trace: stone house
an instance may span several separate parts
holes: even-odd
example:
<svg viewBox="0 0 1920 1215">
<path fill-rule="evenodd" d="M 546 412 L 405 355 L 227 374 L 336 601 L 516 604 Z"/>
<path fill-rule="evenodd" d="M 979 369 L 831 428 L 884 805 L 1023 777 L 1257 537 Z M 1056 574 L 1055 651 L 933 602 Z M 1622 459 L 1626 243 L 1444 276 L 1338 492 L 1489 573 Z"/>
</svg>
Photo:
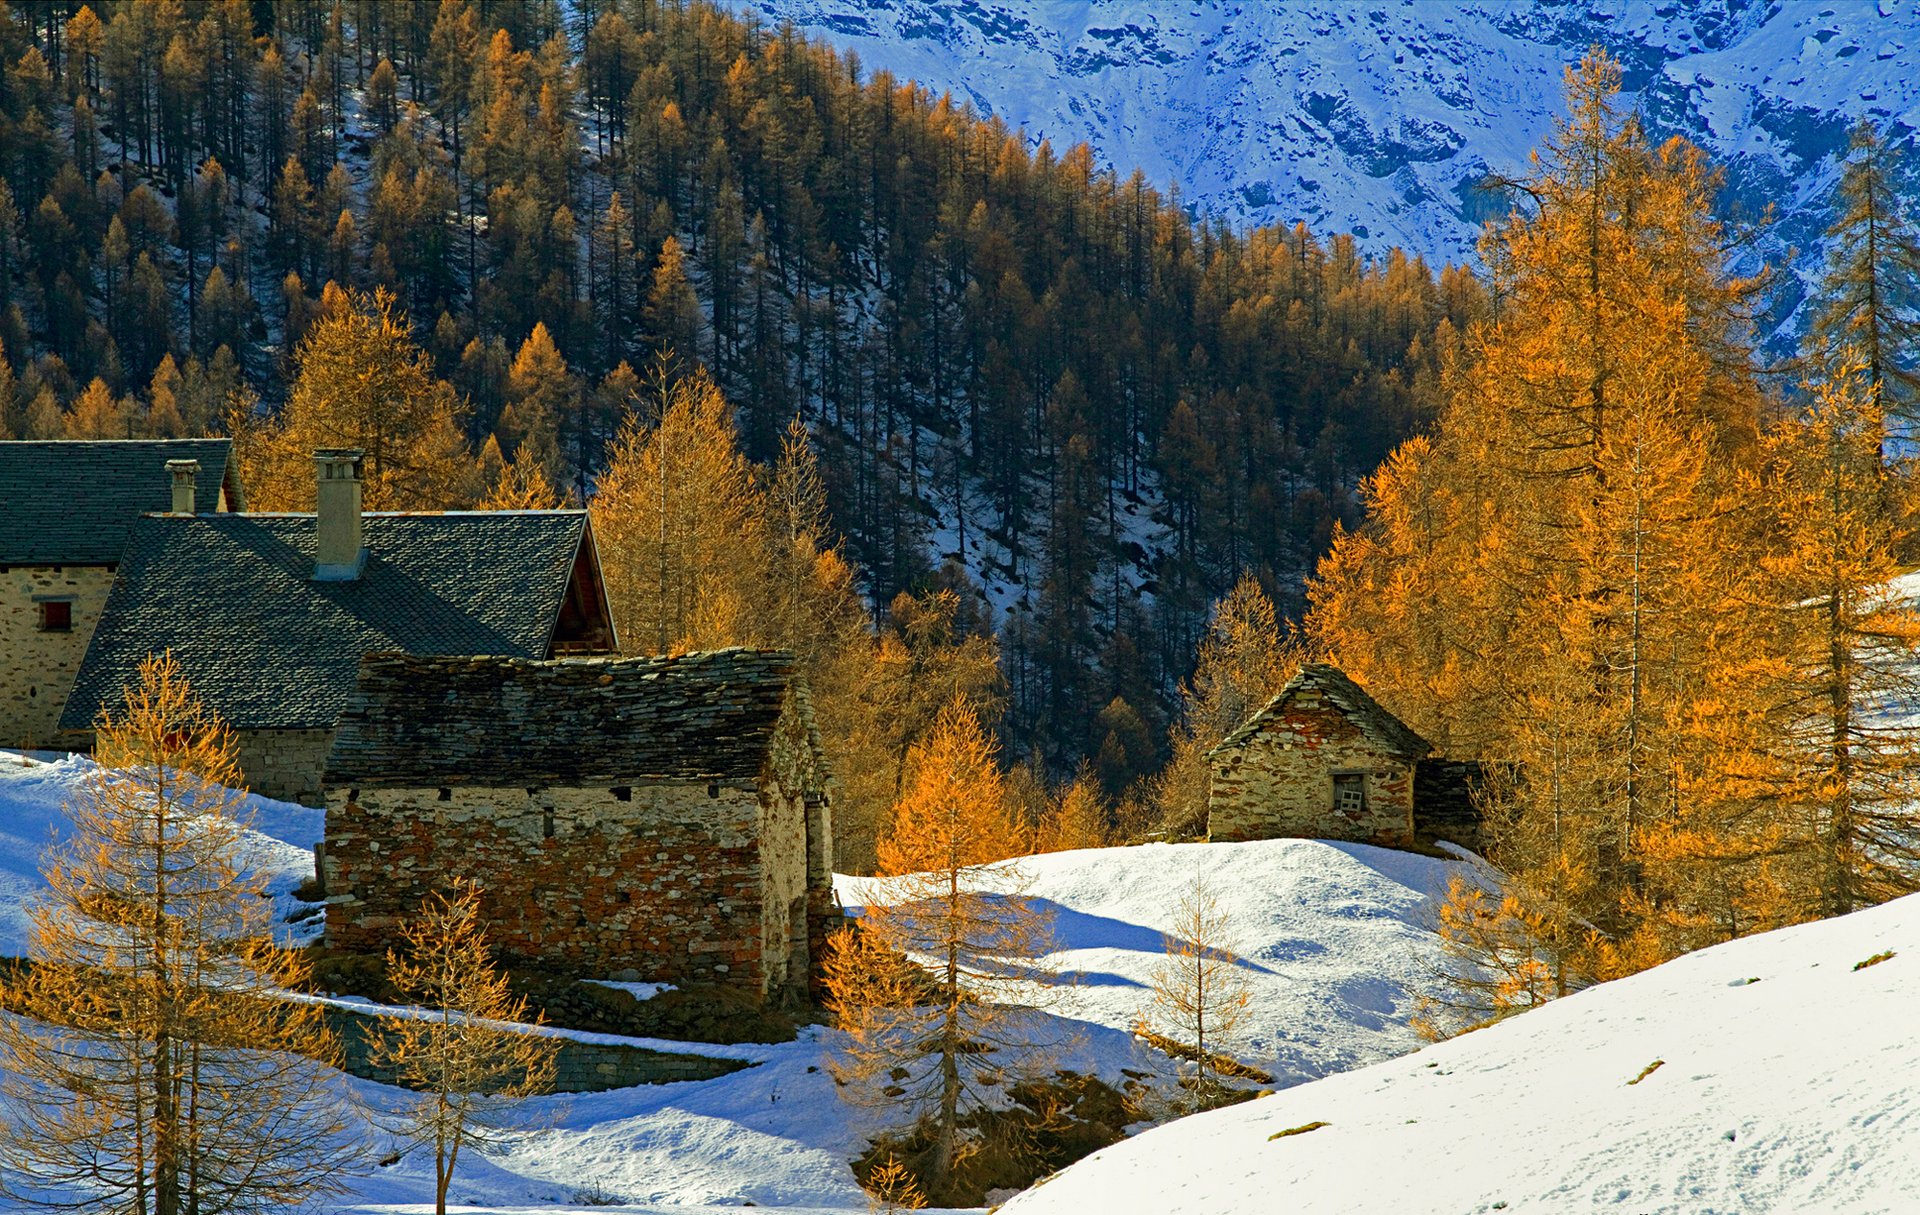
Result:
<svg viewBox="0 0 1920 1215">
<path fill-rule="evenodd" d="M 804 997 L 821 935 L 840 918 L 833 897 L 827 776 L 804 682 L 787 653 L 738 649 L 667 657 L 541 661 L 491 657 L 367 656 L 326 764 L 327 814 L 320 868 L 327 902 L 326 942 L 345 951 L 378 952 L 427 896 L 461 876 L 480 884 L 490 941 L 505 961 L 582 976 L 729 987 L 756 999 L 781 1002 Z"/>
<path fill-rule="evenodd" d="M 83 738 L 103 708 L 118 705 L 122 687 L 137 679 L 137 664 L 150 655 L 170 651 L 199 697 L 234 729 L 242 769 L 256 793 L 316 805 L 336 722 L 351 696 L 361 657 L 366 653 L 491 654 L 528 658 L 612 652 L 616 644 L 590 525 L 584 511 L 362 512 L 358 451 L 332 450 L 317 453 L 317 512 L 309 514 L 147 514 L 134 522 L 118 572 L 59 723 Z"/>
<path fill-rule="evenodd" d="M 63 746 L 71 740 L 60 733 L 61 713 L 103 610 L 133 524 L 144 513 L 244 510 L 244 499 L 228 439 L 102 441 L 0 441 L 0 746 Z"/>
<path fill-rule="evenodd" d="M 1480 814 L 1476 799 L 1487 779 L 1481 763 L 1436 757 L 1432 745 L 1373 699 L 1364 689 L 1330 664 L 1307 664 L 1265 705 L 1210 752 L 1209 837 L 1215 841 L 1289 837 L 1333 839 L 1404 848 L 1443 839 L 1469 847 L 1481 845 Z"/>
</svg>

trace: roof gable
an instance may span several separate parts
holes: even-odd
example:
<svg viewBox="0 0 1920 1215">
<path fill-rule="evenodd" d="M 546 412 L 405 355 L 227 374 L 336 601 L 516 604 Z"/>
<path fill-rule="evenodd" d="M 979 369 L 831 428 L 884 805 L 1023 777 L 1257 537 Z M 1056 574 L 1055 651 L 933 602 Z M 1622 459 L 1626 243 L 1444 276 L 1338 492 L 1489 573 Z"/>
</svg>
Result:
<svg viewBox="0 0 1920 1215">
<path fill-rule="evenodd" d="M 231 439 L 218 438 L 183 440 L 64 441 L 0 441 L 0 565 L 110 565 L 119 561 L 134 521 L 143 513 L 170 510 L 173 484 L 165 466 L 169 460 L 197 460 L 200 464 L 197 507 L 214 508 L 224 487 L 231 507 L 243 507 L 237 471 L 231 460 Z"/>
<path fill-rule="evenodd" d="M 1328 663 L 1306 663 L 1271 700 L 1212 750 L 1216 752 L 1246 745 L 1264 723 L 1277 714 L 1305 688 L 1314 688 L 1372 743 L 1386 753 L 1408 759 L 1417 759 L 1433 751 L 1432 745 L 1377 702 L 1353 680 Z"/>
<path fill-rule="evenodd" d="M 615 784 L 636 780 L 749 781 L 759 778 L 785 711 L 804 699 L 792 655 L 780 651 L 733 649 L 664 657 L 535 661 L 496 657 L 437 657 L 371 653 L 361 663 L 353 696 L 339 723 L 325 778 L 329 785 L 368 786 Z"/>
<path fill-rule="evenodd" d="M 587 527 L 582 511 L 505 511 L 499 512 L 369 513 L 362 517 L 367 563 L 355 581 L 314 581 L 314 515 L 148 515 L 139 520 L 62 718 L 62 729 L 88 729 L 101 707 L 114 704 L 146 655 L 170 650 L 201 699 L 235 728 L 311 728 L 332 726 L 346 706 L 363 653 L 393 651 L 427 654 L 501 654 L 527 658 L 545 658 Z"/>
</svg>

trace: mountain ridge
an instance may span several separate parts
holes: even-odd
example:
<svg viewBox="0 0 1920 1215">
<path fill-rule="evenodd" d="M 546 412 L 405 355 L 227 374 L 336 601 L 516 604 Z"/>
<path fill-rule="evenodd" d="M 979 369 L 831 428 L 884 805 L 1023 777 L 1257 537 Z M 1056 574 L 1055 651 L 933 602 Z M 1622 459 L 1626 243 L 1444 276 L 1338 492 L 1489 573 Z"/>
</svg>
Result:
<svg viewBox="0 0 1920 1215">
<path fill-rule="evenodd" d="M 1136 166 L 1156 185 L 1174 182 L 1195 211 L 1245 225 L 1305 223 L 1316 232 L 1351 232 L 1374 255 L 1396 246 L 1430 261 L 1473 264 L 1479 223 L 1504 209 L 1504 199 L 1475 187 L 1489 175 L 1517 175 L 1561 111 L 1560 69 L 1597 44 L 1621 61 L 1626 92 L 1656 136 L 1685 135 L 1726 168 L 1725 211 L 1735 221 L 1756 219 L 1773 203 L 1775 221 L 1756 246 L 1760 256 L 1791 263 L 1802 282 L 1820 270 L 1822 240 L 1849 126 L 1866 117 L 1888 130 L 1892 146 L 1912 148 L 1920 115 L 1920 3 L 1746 3 L 1572 5 L 1552 2 L 1439 4 L 1421 0 L 1355 6 L 1324 0 L 1270 7 L 1216 0 L 1174 6 L 1135 0 L 728 0 L 732 8 L 856 52 L 869 70 L 884 69 L 992 113 L 1059 149 L 1086 141 L 1123 176 Z M 1777 314 L 1790 326 L 1801 293 L 1790 289 Z"/>
</svg>

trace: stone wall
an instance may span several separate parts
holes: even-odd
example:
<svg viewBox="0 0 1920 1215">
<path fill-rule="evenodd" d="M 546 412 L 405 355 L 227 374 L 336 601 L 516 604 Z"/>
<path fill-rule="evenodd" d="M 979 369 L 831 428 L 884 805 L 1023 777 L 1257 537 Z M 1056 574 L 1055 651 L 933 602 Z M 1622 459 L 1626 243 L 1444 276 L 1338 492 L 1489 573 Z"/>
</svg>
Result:
<svg viewBox="0 0 1920 1215">
<path fill-rule="evenodd" d="M 391 944 L 393 930 L 453 876 L 467 876 L 482 884 L 490 939 L 504 961 L 592 977 L 632 976 L 645 981 L 731 985 L 760 997 L 778 993 L 790 981 L 786 932 L 769 941 L 768 925 L 791 922 L 790 902 L 806 881 L 790 874 L 791 854 L 805 855 L 805 842 L 790 843 L 802 811 L 775 780 L 757 784 L 636 781 L 631 787 L 507 789 L 482 787 L 331 789 L 322 867 L 327 899 L 327 943 L 342 950 L 379 953 Z"/>
<path fill-rule="evenodd" d="M 239 764 L 251 791 L 265 797 L 312 806 L 325 805 L 322 777 L 334 734 L 332 729 L 245 729 L 234 731 Z"/>
<path fill-rule="evenodd" d="M 1340 839 L 1396 847 L 1413 845 L 1413 761 L 1383 753 L 1315 689 L 1303 688 L 1240 745 L 1214 753 L 1209 801 L 1209 837 L 1217 841 L 1288 837 Z M 1335 809 L 1334 775 L 1358 774 L 1364 785 L 1364 808 L 1354 813 Z"/>
<path fill-rule="evenodd" d="M 638 1085 L 708 1080 L 752 1066 L 748 1061 L 730 1058 L 662 1052 L 625 1044 L 585 1042 L 563 1036 L 555 1062 L 554 1093 L 588 1093 Z M 342 1069 L 355 1076 L 388 1084 L 393 1080 L 392 1070 L 375 1067 L 371 1059 L 373 1045 L 382 1031 L 378 1013 L 362 1013 L 337 1007 L 326 1010 L 326 1021 L 340 1038 Z"/>
<path fill-rule="evenodd" d="M 113 582 L 113 569 L 100 566 L 15 566 L 0 568 L 0 746 L 69 747 L 76 741 L 59 733 L 58 721 Z M 40 603 L 45 599 L 71 598 L 71 631 L 42 632 Z"/>
</svg>

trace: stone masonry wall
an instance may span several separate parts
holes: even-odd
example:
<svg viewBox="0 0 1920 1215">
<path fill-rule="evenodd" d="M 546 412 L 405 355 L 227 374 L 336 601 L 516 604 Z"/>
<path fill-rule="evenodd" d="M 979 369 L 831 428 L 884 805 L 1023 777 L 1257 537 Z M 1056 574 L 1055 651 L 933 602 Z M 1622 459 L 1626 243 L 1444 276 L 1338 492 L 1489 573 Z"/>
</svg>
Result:
<svg viewBox="0 0 1920 1215">
<path fill-rule="evenodd" d="M 556 1057 L 553 1093 L 588 1093 L 638 1085 L 708 1080 L 752 1066 L 748 1061 L 722 1057 L 661 1052 L 619 1043 L 589 1042 L 563 1037 Z M 325 1018 L 340 1040 L 342 1069 L 352 1075 L 391 1084 L 393 1071 L 372 1065 L 372 1045 L 382 1031 L 378 1014 L 371 1010 L 365 1013 L 329 1007 Z"/>
<path fill-rule="evenodd" d="M 73 740 L 59 736 L 58 721 L 111 588 L 114 572 L 108 567 L 67 566 L 15 566 L 0 568 L 0 745 L 71 746 Z M 72 598 L 72 630 L 48 633 L 41 630 L 41 598 Z"/>
<path fill-rule="evenodd" d="M 327 943 L 338 949 L 376 953 L 390 946 L 394 929 L 452 877 L 467 876 L 482 884 L 490 939 L 505 961 L 593 977 L 624 976 L 683 984 L 728 984 L 761 997 L 786 980 L 786 966 L 768 966 L 765 935 L 769 912 L 762 867 L 763 791 L 757 785 L 662 783 L 606 788 L 378 788 L 330 790 L 322 869 L 327 898 Z"/>
<path fill-rule="evenodd" d="M 1309 688 L 1300 691 L 1242 745 L 1214 754 L 1209 802 L 1209 837 L 1217 841 L 1291 837 L 1338 839 L 1405 848 L 1413 844 L 1412 809 L 1413 762 L 1382 754 L 1340 711 L 1323 702 L 1317 691 Z M 1364 773 L 1365 811 L 1351 817 L 1334 809 L 1334 774 Z"/>
<path fill-rule="evenodd" d="M 247 729 L 234 731 L 240 767 L 251 791 L 265 797 L 312 806 L 324 805 L 322 776 L 335 731 L 329 729 Z"/>
</svg>

